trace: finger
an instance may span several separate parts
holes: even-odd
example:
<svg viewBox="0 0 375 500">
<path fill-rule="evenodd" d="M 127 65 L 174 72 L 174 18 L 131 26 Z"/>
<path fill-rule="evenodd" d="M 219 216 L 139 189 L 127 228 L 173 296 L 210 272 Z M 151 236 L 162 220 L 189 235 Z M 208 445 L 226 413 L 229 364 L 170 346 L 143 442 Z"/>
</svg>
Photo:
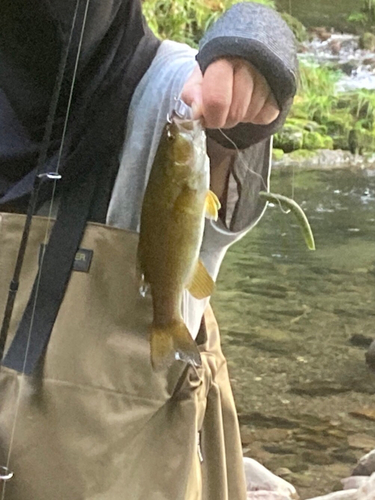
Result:
<svg viewBox="0 0 375 500">
<path fill-rule="evenodd" d="M 233 85 L 233 66 L 228 60 L 220 59 L 209 65 L 204 75 L 202 83 L 202 92 L 203 114 L 205 125 L 209 128 L 219 128 L 225 125 L 229 111 L 232 99 Z"/>
<path fill-rule="evenodd" d="M 224 128 L 231 128 L 243 121 L 246 116 L 251 101 L 254 88 L 254 78 L 252 73 L 247 65 L 245 67 L 243 63 L 240 65 L 235 64 L 234 69 L 233 87 L 232 96 L 232 100 Z"/>
<path fill-rule="evenodd" d="M 259 72 L 255 71 L 254 74 L 254 87 L 250 104 L 247 111 L 246 115 L 244 118 L 244 122 L 248 122 L 253 123 L 254 118 L 258 115 L 264 106 L 268 99 L 271 92 L 270 88 L 266 80 Z"/>
<path fill-rule="evenodd" d="M 271 91 L 267 100 L 263 107 L 260 111 L 252 120 L 252 124 L 263 125 L 267 125 L 271 123 L 276 120 L 280 113 L 280 110 L 277 103 L 275 98 Z"/>
<path fill-rule="evenodd" d="M 194 69 L 184 86 L 181 93 L 181 98 L 186 104 L 192 108 L 193 114 L 193 118 L 196 119 L 203 115 L 202 94 L 202 83 L 203 77 L 200 69 L 197 63 Z"/>
</svg>

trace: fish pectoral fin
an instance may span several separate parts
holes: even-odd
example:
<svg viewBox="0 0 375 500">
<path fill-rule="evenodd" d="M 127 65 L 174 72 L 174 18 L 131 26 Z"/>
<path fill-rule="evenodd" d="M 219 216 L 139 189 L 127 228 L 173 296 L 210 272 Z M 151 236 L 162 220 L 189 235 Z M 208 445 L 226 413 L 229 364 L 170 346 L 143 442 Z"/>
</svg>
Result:
<svg viewBox="0 0 375 500">
<path fill-rule="evenodd" d="M 157 327 L 153 326 L 151 334 L 151 363 L 154 370 L 158 371 L 171 365 L 173 361 L 178 359 L 196 366 L 202 366 L 202 360 L 197 345 L 183 321 L 178 321 L 174 321 L 170 324 L 163 327 Z"/>
<path fill-rule="evenodd" d="M 206 218 L 215 220 L 215 222 L 218 218 L 218 211 L 220 210 L 221 206 L 219 199 L 213 191 L 209 190 L 207 193 L 205 201 L 205 214 Z"/>
<path fill-rule="evenodd" d="M 193 297 L 197 299 L 202 299 L 211 295 L 213 292 L 215 284 L 212 278 L 209 274 L 201 260 L 198 260 L 195 268 L 193 276 L 190 282 L 186 287 Z"/>
</svg>

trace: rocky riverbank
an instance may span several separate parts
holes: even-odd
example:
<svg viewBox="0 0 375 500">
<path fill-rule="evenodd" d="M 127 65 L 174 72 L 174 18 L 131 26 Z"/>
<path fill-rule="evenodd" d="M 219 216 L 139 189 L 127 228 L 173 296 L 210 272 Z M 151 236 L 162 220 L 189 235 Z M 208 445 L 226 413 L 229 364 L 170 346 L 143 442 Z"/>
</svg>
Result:
<svg viewBox="0 0 375 500">
<path fill-rule="evenodd" d="M 244 465 L 247 484 L 247 500 L 300 500 L 297 490 L 291 483 L 280 477 L 275 475 L 254 459 L 245 457 L 244 460 Z M 337 492 L 332 492 L 322 496 L 311 498 L 308 500 L 375 500 L 375 449 L 362 457 L 354 468 L 351 476 L 341 479 L 341 485 Z"/>
<path fill-rule="evenodd" d="M 277 168 L 293 166 L 301 168 L 324 169 L 340 169 L 345 168 L 367 170 L 369 175 L 371 175 L 371 171 L 375 169 L 375 153 L 364 155 L 354 154 L 349 151 L 339 149 L 335 150 L 323 149 L 312 150 L 299 149 L 285 154 L 283 150 L 274 148 L 273 153 L 273 168 Z"/>
<path fill-rule="evenodd" d="M 298 156 L 309 156 L 309 152 L 322 149 L 347 151 L 353 154 L 369 154 L 375 151 L 375 98 L 373 90 L 375 86 L 375 36 L 368 32 L 361 36 L 349 34 L 332 33 L 326 29 L 313 29 L 308 33 L 289 16 L 285 18 L 293 28 L 300 40 L 299 46 L 300 72 L 301 85 L 290 114 L 283 128 L 275 137 L 274 143 L 277 159 L 284 153 L 301 152 Z"/>
</svg>

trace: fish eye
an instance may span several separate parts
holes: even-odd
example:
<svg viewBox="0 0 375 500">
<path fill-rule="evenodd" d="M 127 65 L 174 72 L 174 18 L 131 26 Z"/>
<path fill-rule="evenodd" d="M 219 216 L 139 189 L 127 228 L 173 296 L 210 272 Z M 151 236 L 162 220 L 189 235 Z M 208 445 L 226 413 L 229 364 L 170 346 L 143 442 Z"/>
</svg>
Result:
<svg viewBox="0 0 375 500">
<path fill-rule="evenodd" d="M 167 133 L 167 138 L 170 142 L 171 141 L 175 138 L 172 132 L 171 132 L 170 128 L 168 128 Z"/>
</svg>

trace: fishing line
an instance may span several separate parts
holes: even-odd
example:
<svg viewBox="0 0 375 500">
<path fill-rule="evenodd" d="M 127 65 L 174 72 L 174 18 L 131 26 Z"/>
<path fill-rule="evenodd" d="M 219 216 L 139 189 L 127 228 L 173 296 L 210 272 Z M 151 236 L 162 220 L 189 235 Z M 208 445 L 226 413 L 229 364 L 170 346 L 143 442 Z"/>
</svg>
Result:
<svg viewBox="0 0 375 500">
<path fill-rule="evenodd" d="M 40 271 L 41 271 L 44 259 L 45 249 L 49 238 L 54 202 L 56 193 L 57 181 L 60 177 L 59 172 L 63 150 L 65 143 L 66 134 L 74 90 L 79 60 L 82 48 L 83 38 L 87 17 L 88 8 L 91 0 L 86 0 L 86 4 L 81 30 L 79 43 L 77 49 L 77 53 L 72 77 L 72 81 L 68 100 L 60 146 L 57 161 L 56 170 L 52 172 L 55 176 L 53 180 L 53 184 L 51 200 L 49 206 L 48 219 L 43 248 L 41 259 Z M 36 289 L 33 312 L 30 329 L 31 330 L 32 326 L 39 287 L 41 272 L 39 272 L 38 281 Z M 78 11 L 78 7 L 81 0 L 77 0 L 74 22 Z M 25 369 L 27 358 L 27 348 L 25 357 L 24 366 Z M 72 28 L 69 42 L 71 42 L 74 24 Z"/>
<path fill-rule="evenodd" d="M 237 160 L 239 160 L 246 170 L 260 179 L 265 191 L 269 192 L 269 188 L 266 183 L 262 175 L 257 172 L 253 170 L 246 164 L 241 155 L 241 152 L 233 140 L 232 140 L 225 134 L 221 128 L 218 129 L 225 138 L 232 144 L 235 149 L 237 153 Z M 282 206 L 280 202 L 278 200 L 278 204 L 281 211 L 285 214 L 289 214 L 291 210 L 285 210 Z"/>
<path fill-rule="evenodd" d="M 293 163 L 292 168 L 292 195 L 291 197 L 294 201 L 295 187 L 295 166 Z"/>
<path fill-rule="evenodd" d="M 232 144 L 234 148 L 237 153 L 237 158 L 247 171 L 259 178 L 265 190 L 268 191 L 268 187 L 262 175 L 257 172 L 253 170 L 246 164 L 241 155 L 241 152 L 233 140 L 225 134 L 221 128 L 219 128 L 220 133 Z"/>
<path fill-rule="evenodd" d="M 13 448 L 16 427 L 21 403 L 22 391 L 25 379 L 24 371 L 26 366 L 29 351 L 32 329 L 34 321 L 42 268 L 43 266 L 45 248 L 49 238 L 52 215 L 55 198 L 57 181 L 62 177 L 58 174 L 65 141 L 67 127 L 75 84 L 79 60 L 80 57 L 88 10 L 91 0 L 86 0 L 85 8 L 75 62 L 67 107 L 65 117 L 63 130 L 57 163 L 56 170 L 45 175 L 53 181 L 52 195 L 49 205 L 49 211 L 46 230 L 44 237 L 44 243 L 39 268 L 36 285 L 36 290 L 33 307 L 23 365 L 23 369 L 19 379 L 19 385 L 14 418 L 10 439 L 6 467 L 8 472 Z M 51 103 L 49 116 L 47 119 L 46 130 L 44 140 L 49 142 L 51 137 L 54 116 L 56 111 L 57 104 L 61 89 L 62 80 L 66 67 L 67 58 L 71 42 L 81 0 L 77 0 L 74 13 L 68 42 L 60 65 L 55 88 Z M 38 166 L 45 162 L 47 150 L 45 147 L 38 160 Z M 3 481 L 1 500 L 5 500 L 6 481 Z M 52 120 L 50 119 L 53 112 Z"/>
</svg>

